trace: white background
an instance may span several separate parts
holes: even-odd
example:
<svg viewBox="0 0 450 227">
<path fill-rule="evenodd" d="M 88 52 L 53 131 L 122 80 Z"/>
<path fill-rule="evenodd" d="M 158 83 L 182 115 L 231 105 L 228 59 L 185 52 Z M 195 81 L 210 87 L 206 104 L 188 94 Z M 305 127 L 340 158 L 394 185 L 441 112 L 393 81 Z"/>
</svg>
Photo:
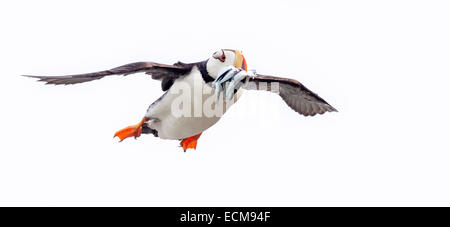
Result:
<svg viewBox="0 0 450 227">
<path fill-rule="evenodd" d="M 148 1 L 18 1 L 0 2 L 0 85 L 1 90 L 0 205 L 71 206 L 99 205 L 110 206 L 323 206 L 450 205 L 449 93 L 450 59 L 450 7 L 448 1 Z M 219 48 L 241 49 L 250 67 L 261 73 L 295 78 L 325 99 L 340 111 L 311 118 L 300 116 L 285 105 L 277 95 L 260 92 L 247 92 L 219 123 L 203 133 L 196 150 L 183 153 L 177 141 L 162 140 L 146 135 L 119 143 L 112 138 L 115 131 L 140 120 L 148 106 L 161 95 L 160 83 L 143 74 L 111 78 L 72 86 L 51 86 L 18 76 L 23 74 L 56 75 L 82 73 L 106 69 L 136 61 L 153 61 L 165 63 L 202 61 Z"/>
</svg>

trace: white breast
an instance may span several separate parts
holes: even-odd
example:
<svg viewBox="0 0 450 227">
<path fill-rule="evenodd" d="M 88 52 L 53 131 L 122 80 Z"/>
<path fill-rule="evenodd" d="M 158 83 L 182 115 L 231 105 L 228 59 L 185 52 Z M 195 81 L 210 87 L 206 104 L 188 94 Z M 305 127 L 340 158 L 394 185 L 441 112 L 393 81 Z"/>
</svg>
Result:
<svg viewBox="0 0 450 227">
<path fill-rule="evenodd" d="M 158 131 L 158 136 L 163 139 L 183 139 L 201 133 L 216 123 L 221 117 L 239 97 L 243 90 L 239 90 L 232 101 L 226 102 L 221 98 L 216 105 L 216 99 L 214 95 L 214 89 L 209 85 L 205 83 L 198 68 L 194 67 L 190 74 L 181 78 L 177 79 L 170 89 L 156 102 L 150 106 L 146 114 L 146 118 L 157 119 L 150 123 L 150 127 Z"/>
</svg>

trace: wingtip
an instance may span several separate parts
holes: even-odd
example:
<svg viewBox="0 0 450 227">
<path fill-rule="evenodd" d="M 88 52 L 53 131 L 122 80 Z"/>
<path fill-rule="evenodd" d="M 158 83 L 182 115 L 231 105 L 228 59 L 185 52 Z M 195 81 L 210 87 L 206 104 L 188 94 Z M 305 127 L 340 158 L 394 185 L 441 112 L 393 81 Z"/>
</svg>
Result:
<svg viewBox="0 0 450 227">
<path fill-rule="evenodd" d="M 20 76 L 29 78 L 38 79 L 35 81 L 39 82 L 43 82 L 42 78 L 38 76 L 30 75 L 20 75 Z"/>
<path fill-rule="evenodd" d="M 29 75 L 20 75 L 20 76 L 29 78 L 38 79 L 35 81 L 40 82 L 45 82 L 45 84 L 49 84 L 48 82 L 42 79 L 43 78 L 39 76 Z"/>
<path fill-rule="evenodd" d="M 41 80 L 42 78 L 43 77 L 32 75 L 21 75 L 19 76 L 25 77 L 39 79 L 38 81 L 43 81 Z"/>
</svg>

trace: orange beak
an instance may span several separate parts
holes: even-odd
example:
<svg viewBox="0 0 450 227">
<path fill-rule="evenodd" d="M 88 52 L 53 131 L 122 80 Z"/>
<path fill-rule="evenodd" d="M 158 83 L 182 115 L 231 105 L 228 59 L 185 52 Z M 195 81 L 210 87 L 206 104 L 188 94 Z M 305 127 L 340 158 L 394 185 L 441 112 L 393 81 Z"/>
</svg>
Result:
<svg viewBox="0 0 450 227">
<path fill-rule="evenodd" d="M 245 59 L 241 52 L 239 50 L 235 50 L 235 54 L 236 58 L 235 59 L 234 66 L 237 68 L 243 69 L 243 70 L 247 71 L 247 64 Z"/>
</svg>

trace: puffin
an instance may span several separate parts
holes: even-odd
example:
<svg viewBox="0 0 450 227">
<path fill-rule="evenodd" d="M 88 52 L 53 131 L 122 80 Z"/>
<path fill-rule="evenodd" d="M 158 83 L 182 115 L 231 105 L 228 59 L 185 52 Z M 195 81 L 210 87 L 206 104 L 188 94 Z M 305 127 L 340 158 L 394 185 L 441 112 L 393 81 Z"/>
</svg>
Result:
<svg viewBox="0 0 450 227">
<path fill-rule="evenodd" d="M 100 79 L 108 76 L 119 75 L 124 76 L 141 72 L 150 75 L 152 79 L 161 81 L 161 88 L 164 94 L 151 104 L 142 118 L 138 123 L 124 128 L 115 132 L 114 137 L 118 137 L 120 141 L 132 137 L 136 138 L 144 134 L 151 134 L 162 139 L 179 140 L 180 146 L 184 151 L 197 148 L 197 142 L 203 132 L 218 122 L 223 115 L 240 97 L 244 90 L 256 90 L 269 91 L 279 94 L 288 106 L 301 115 L 310 116 L 327 112 L 337 112 L 337 110 L 316 94 L 294 79 L 257 74 L 255 70 L 248 70 L 246 60 L 241 51 L 230 49 L 220 49 L 212 54 L 207 60 L 191 63 L 184 63 L 179 61 L 173 64 L 164 64 L 153 62 L 137 62 L 123 65 L 112 69 L 82 74 L 58 76 L 48 76 L 22 75 L 28 77 L 35 78 L 47 84 L 62 85 L 76 84 Z"/>
</svg>

